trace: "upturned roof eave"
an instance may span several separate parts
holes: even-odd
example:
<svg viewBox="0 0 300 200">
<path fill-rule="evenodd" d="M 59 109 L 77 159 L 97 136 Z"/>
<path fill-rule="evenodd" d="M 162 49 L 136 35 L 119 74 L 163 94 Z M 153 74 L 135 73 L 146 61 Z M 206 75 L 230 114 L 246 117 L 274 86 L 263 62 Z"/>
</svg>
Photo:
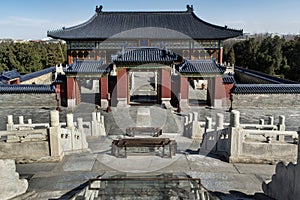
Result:
<svg viewBox="0 0 300 200">
<path fill-rule="evenodd" d="M 147 37 L 137 37 L 133 38 L 127 37 L 89 37 L 74 37 L 56 36 L 51 34 L 47 34 L 47 37 L 50 37 L 54 39 L 60 39 L 66 41 L 102 41 L 114 39 L 115 40 L 121 39 L 124 40 L 143 39 Z M 232 38 L 238 37 L 242 35 L 242 32 L 241 34 L 237 34 L 232 36 L 216 37 L 199 37 L 181 38 L 176 38 L 158 37 L 153 37 L 149 39 L 151 39 L 170 40 L 178 39 L 187 40 L 226 40 Z M 150 38 L 146 38 L 148 39 Z"/>
</svg>

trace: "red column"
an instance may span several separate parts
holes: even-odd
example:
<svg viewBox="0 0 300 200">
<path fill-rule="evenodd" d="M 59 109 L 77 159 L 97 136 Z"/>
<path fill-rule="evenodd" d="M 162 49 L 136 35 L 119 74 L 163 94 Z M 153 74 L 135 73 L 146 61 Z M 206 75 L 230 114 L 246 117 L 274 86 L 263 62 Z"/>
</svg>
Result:
<svg viewBox="0 0 300 200">
<path fill-rule="evenodd" d="M 167 69 L 162 69 L 161 72 L 161 77 L 160 84 L 161 82 L 160 93 L 160 98 L 162 106 L 167 107 L 165 108 L 170 108 L 171 106 L 171 95 L 172 97 L 171 90 L 172 85 L 171 82 L 171 74 L 169 70 Z"/>
<path fill-rule="evenodd" d="M 170 71 L 169 71 L 166 69 L 162 69 L 161 78 L 161 98 L 164 99 L 169 99 L 170 101 L 171 97 L 171 76 Z"/>
<path fill-rule="evenodd" d="M 181 99 L 189 99 L 189 82 L 187 77 L 181 77 L 180 82 L 180 87 Z"/>
<path fill-rule="evenodd" d="M 103 99 L 107 99 L 108 89 L 108 77 L 103 77 L 101 78 L 100 79 L 100 98 Z"/>
<path fill-rule="evenodd" d="M 226 90 L 223 84 L 223 82 L 222 77 L 215 77 L 214 92 L 213 106 L 216 108 L 220 108 L 224 106 L 223 103 L 223 101 L 226 97 Z"/>
<path fill-rule="evenodd" d="M 126 106 L 128 103 L 128 77 L 126 68 L 120 68 L 118 69 L 117 82 L 117 102 L 118 100 L 117 106 Z"/>
<path fill-rule="evenodd" d="M 188 108 L 189 106 L 189 81 L 187 77 L 181 77 L 180 80 L 180 92 L 181 96 L 180 103 L 180 109 L 184 108 Z"/>
<path fill-rule="evenodd" d="M 69 49 L 67 52 L 67 60 L 68 64 L 71 64 L 72 63 L 71 52 Z"/>
<path fill-rule="evenodd" d="M 75 95 L 76 87 L 74 78 L 67 78 L 67 106 L 70 107 L 75 107 L 76 103 L 76 93 Z"/>
<path fill-rule="evenodd" d="M 101 77 L 99 81 L 100 87 L 99 86 L 100 90 L 100 104 L 102 108 L 106 108 L 108 105 L 107 95 L 108 93 L 108 77 L 102 77 L 102 79 Z"/>
<path fill-rule="evenodd" d="M 223 62 L 223 47 L 220 47 L 219 50 L 219 56 L 218 61 L 221 65 Z"/>
</svg>

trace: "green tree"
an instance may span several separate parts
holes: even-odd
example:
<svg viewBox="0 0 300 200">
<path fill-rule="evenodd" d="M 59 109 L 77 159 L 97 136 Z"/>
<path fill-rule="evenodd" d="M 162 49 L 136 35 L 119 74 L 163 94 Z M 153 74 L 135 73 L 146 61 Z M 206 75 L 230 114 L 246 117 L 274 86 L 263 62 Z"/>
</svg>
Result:
<svg viewBox="0 0 300 200">
<path fill-rule="evenodd" d="M 65 62 L 66 49 L 66 45 L 61 43 L 54 44 L 54 43 L 32 42 L 24 43 L 2 42 L 0 45 L 0 70 L 10 70 L 15 69 L 21 73 L 28 73 L 54 66 L 61 63 Z"/>
<path fill-rule="evenodd" d="M 259 46 L 259 42 L 257 42 L 254 38 L 250 38 L 250 39 L 243 41 L 237 43 L 233 46 L 235 55 L 235 64 L 238 66 L 248 68 L 255 68 L 257 62 L 256 59 L 256 54 L 258 50 Z"/>
<path fill-rule="evenodd" d="M 231 48 L 229 51 L 227 61 L 228 62 L 232 64 L 235 64 L 235 57 L 234 48 Z"/>
<path fill-rule="evenodd" d="M 277 36 L 273 37 L 275 38 L 268 37 L 262 41 L 262 42 L 258 51 L 257 56 L 257 66 L 259 66 L 260 70 L 261 71 L 271 75 L 276 75 L 281 70 L 281 66 L 283 62 L 282 49 L 282 47 L 284 43 L 284 39 L 282 39 Z"/>
<path fill-rule="evenodd" d="M 283 48 L 283 54 L 285 58 L 286 62 L 286 63 L 289 67 L 285 72 L 286 78 L 297 81 L 300 81 L 300 41 L 300 37 L 297 37 L 293 40 L 287 41 Z"/>
</svg>

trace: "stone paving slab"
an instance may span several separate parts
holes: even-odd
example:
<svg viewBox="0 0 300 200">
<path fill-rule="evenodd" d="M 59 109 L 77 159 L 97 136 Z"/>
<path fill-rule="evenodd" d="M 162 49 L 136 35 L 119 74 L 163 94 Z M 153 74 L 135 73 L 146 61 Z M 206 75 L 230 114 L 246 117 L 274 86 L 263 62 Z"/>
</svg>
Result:
<svg viewBox="0 0 300 200">
<path fill-rule="evenodd" d="M 276 165 L 271 165 L 255 164 L 251 164 L 235 163 L 234 165 L 236 169 L 237 169 L 239 173 L 244 174 L 258 174 L 265 175 L 274 174 L 275 172 Z"/>
<path fill-rule="evenodd" d="M 29 187 L 29 191 L 33 191 L 34 190 L 38 192 L 41 191 L 62 191 L 71 190 L 75 188 L 88 181 L 89 179 L 97 177 L 99 175 L 98 173 L 90 172 L 78 173 L 80 172 L 64 172 L 66 173 L 44 174 L 38 174 L 31 179 L 30 178 Z"/>
<path fill-rule="evenodd" d="M 219 192 L 228 193 L 233 190 L 248 194 L 253 194 L 257 192 L 261 192 L 261 187 L 262 181 L 260 177 L 272 177 L 274 166 L 270 165 L 247 165 L 249 164 L 238 165 L 239 170 L 232 164 L 226 163 L 216 159 L 197 155 L 187 155 L 179 154 L 173 158 L 161 158 L 157 156 L 130 156 L 127 158 L 116 158 L 106 154 L 101 154 L 97 155 L 97 159 L 92 163 L 90 159 L 95 155 L 79 154 L 67 156 L 63 161 L 64 162 L 57 164 L 61 166 L 49 171 L 37 172 L 30 180 L 30 190 L 42 191 L 53 190 L 52 191 L 73 189 L 86 181 L 90 178 L 94 178 L 104 173 L 114 172 L 115 173 L 148 173 L 152 172 L 163 173 L 186 173 L 195 178 L 200 178 L 204 187 L 210 190 Z M 25 165 L 22 167 L 18 169 L 26 169 Z M 88 158 L 88 162 L 82 158 Z M 69 166 L 66 171 L 65 166 Z"/>
<path fill-rule="evenodd" d="M 17 164 L 15 169 L 23 174 L 34 174 L 40 172 L 49 172 L 53 170 L 57 165 L 57 163 L 31 163 L 27 164 Z"/>
<path fill-rule="evenodd" d="M 91 171 L 93 167 L 94 163 L 96 159 L 94 155 L 90 154 L 81 154 L 75 157 L 73 156 L 71 156 L 64 162 L 62 167 L 64 172 L 75 171 Z"/>
<path fill-rule="evenodd" d="M 211 191 L 216 191 L 225 193 L 229 193 L 231 191 L 239 191 L 246 194 L 253 194 L 258 192 L 262 192 L 262 182 L 256 178 L 256 176 L 252 174 L 245 174 L 231 173 L 225 172 L 227 173 L 205 172 L 199 172 L 192 171 L 188 172 L 188 174 L 195 178 L 200 178 L 201 180 L 202 185 L 207 189 Z"/>
<path fill-rule="evenodd" d="M 88 146 L 89 148 L 94 154 L 107 153 L 111 152 L 111 144 L 113 139 L 106 137 L 87 137 Z"/>
<path fill-rule="evenodd" d="M 223 173 L 221 172 L 233 173 L 237 173 L 237 171 L 234 165 L 226 162 L 223 162 L 217 159 L 201 155 L 187 155 L 187 159 L 190 163 L 190 170 L 193 171 L 210 172 Z"/>
<path fill-rule="evenodd" d="M 176 160 L 181 159 L 181 155 L 176 155 L 175 157 L 171 158 L 162 158 L 158 156 L 129 156 L 126 158 L 117 158 L 113 156 L 106 154 L 108 155 L 99 156 L 98 155 L 97 160 L 116 171 L 131 173 L 139 173 L 156 172 L 170 165 L 176 161 Z"/>
<path fill-rule="evenodd" d="M 139 127 L 154 127 L 152 126 L 151 125 L 150 108 L 144 107 L 138 107 L 137 110 L 137 117 L 136 126 Z"/>
</svg>

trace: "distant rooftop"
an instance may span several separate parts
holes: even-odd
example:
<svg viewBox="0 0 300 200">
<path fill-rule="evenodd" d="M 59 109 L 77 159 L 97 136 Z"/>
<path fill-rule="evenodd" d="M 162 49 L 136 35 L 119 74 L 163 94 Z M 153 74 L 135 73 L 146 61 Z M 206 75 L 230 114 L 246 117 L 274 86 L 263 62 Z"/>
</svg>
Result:
<svg viewBox="0 0 300 200">
<path fill-rule="evenodd" d="M 47 68 L 42 70 L 26 74 L 26 75 L 21 76 L 20 80 L 21 82 L 25 81 L 41 76 L 45 74 L 51 73 L 56 71 L 56 67 L 55 66 L 53 67 Z"/>
<path fill-rule="evenodd" d="M 42 94 L 51 93 L 55 93 L 55 86 L 53 85 L 44 85 L 32 84 L 28 85 L 22 84 L 16 84 L 12 85 L 0 85 L 0 94 L 7 94 L 24 93 Z"/>
<path fill-rule="evenodd" d="M 100 60 L 101 61 L 95 60 L 75 60 L 74 63 L 64 69 L 65 72 L 70 73 L 81 73 L 96 74 L 107 73 L 110 71 L 109 68 L 109 64 L 104 64 L 104 61 Z"/>
<path fill-rule="evenodd" d="M 295 93 L 300 94 L 300 84 L 235 84 L 233 89 L 232 92 L 236 94 L 297 94 Z"/>
<path fill-rule="evenodd" d="M 220 75 L 224 73 L 225 72 L 225 68 L 224 68 L 219 64 L 218 64 L 213 60 L 184 60 L 186 61 L 178 66 L 177 67 L 178 72 L 185 74 L 187 73 L 190 74 L 196 74 L 199 76 L 204 76 L 210 74 L 216 75 Z"/>
<path fill-rule="evenodd" d="M 8 71 L 3 70 L 0 75 L 0 82 L 5 84 L 6 82 L 7 84 L 7 81 L 17 78 L 19 78 L 21 76 L 20 73 L 14 70 Z"/>
<path fill-rule="evenodd" d="M 239 67 L 235 67 L 234 70 L 238 72 L 240 72 L 251 77 L 259 79 L 266 81 L 270 82 L 268 83 L 283 84 L 299 84 L 298 82 L 282 78 L 281 78 L 264 73 L 256 71 L 243 68 Z"/>
</svg>

